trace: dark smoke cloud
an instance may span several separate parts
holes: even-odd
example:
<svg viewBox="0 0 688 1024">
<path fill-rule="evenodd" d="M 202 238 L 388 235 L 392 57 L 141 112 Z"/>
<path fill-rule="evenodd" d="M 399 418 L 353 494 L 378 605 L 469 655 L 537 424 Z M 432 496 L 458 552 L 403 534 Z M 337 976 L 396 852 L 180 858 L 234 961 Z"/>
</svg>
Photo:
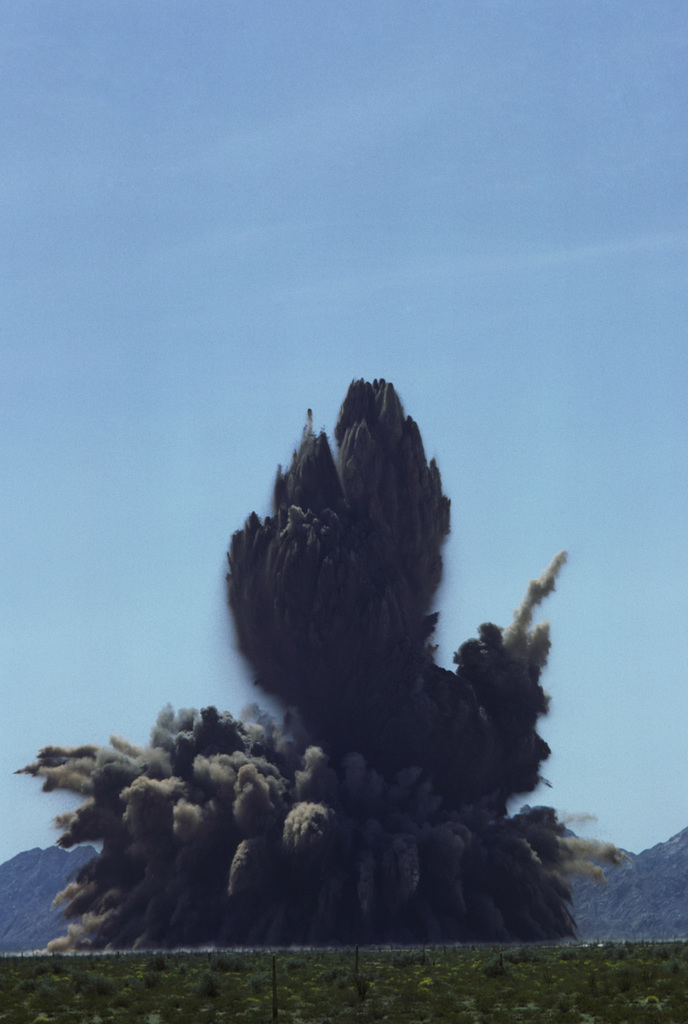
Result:
<svg viewBox="0 0 688 1024">
<path fill-rule="evenodd" d="M 162 712 L 145 749 L 114 736 L 109 747 L 46 747 L 24 771 L 42 777 L 45 789 L 70 789 L 85 798 L 79 810 L 60 816 L 60 846 L 101 840 L 102 852 L 60 896 L 72 925 L 60 946 L 168 946 L 198 944 L 550 939 L 573 934 L 566 874 L 579 860 L 552 809 L 539 807 L 508 816 L 507 800 L 535 789 L 548 748 L 535 729 L 549 702 L 539 682 L 550 646 L 547 624 L 532 625 L 534 609 L 552 590 L 566 554 L 560 552 L 540 579 L 532 581 L 510 627 L 487 624 L 458 649 L 453 672 L 434 663 L 432 599 L 441 577 L 441 547 L 449 528 L 449 506 L 435 461 L 427 462 L 418 427 L 404 412 L 391 383 L 357 381 L 348 390 L 336 427 L 337 459 L 324 433 L 315 436 L 310 420 L 288 470 L 277 472 L 272 515 L 262 520 L 254 513 L 230 541 L 228 592 L 240 648 L 253 667 L 258 685 L 287 709 L 281 725 L 253 706 L 241 721 L 214 709 Z"/>
</svg>

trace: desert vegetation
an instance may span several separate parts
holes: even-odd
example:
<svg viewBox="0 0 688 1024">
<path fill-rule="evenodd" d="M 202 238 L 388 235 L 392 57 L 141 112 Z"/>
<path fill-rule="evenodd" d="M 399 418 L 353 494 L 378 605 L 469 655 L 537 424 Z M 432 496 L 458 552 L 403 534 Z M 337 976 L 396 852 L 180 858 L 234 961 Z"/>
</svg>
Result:
<svg viewBox="0 0 688 1024">
<path fill-rule="evenodd" d="M 642 1022 L 680 1022 L 688 1019 L 686 984 L 688 945 L 677 943 L 379 949 L 277 950 L 9 956 L 0 959 L 0 1020 L 12 1024 L 128 1024 L 135 1021 L 150 1024 L 202 1024 L 206 1022 L 259 1022 L 276 1020 L 290 1024 L 335 1024 L 350 1021 L 367 1022 L 481 1024 L 489 1022 Z"/>
</svg>

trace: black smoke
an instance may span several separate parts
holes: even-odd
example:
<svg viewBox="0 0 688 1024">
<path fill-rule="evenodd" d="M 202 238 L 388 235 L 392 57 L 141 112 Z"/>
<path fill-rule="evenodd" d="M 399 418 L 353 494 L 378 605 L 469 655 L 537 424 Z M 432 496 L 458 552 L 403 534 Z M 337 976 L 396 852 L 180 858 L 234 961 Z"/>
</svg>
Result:
<svg viewBox="0 0 688 1024">
<path fill-rule="evenodd" d="M 431 640 L 438 615 L 430 610 L 442 571 L 441 548 L 449 529 L 449 506 L 435 461 L 427 462 L 417 424 L 405 414 L 391 383 L 352 382 L 335 425 L 336 459 L 325 434 L 314 435 L 310 420 L 287 472 L 277 471 L 272 515 L 261 520 L 254 512 L 231 540 L 227 589 L 240 649 L 253 667 L 257 684 L 286 709 L 281 725 L 254 706 L 241 722 L 214 709 L 162 712 L 145 749 L 113 736 L 110 747 L 46 747 L 24 771 L 44 778 L 44 789 L 72 789 L 85 799 L 79 810 L 58 817 L 61 846 L 100 840 L 103 849 L 61 896 L 71 926 L 61 946 L 149 946 L 556 939 L 574 933 L 566 873 L 575 859 L 553 810 L 541 807 L 508 816 L 508 798 L 533 791 L 550 750 L 535 729 L 549 702 L 539 680 L 551 645 L 547 624 L 532 625 L 533 610 L 552 589 L 566 554 L 560 552 L 540 579 L 532 582 L 512 624 L 505 629 L 488 623 L 454 655 L 454 672 L 436 665 Z"/>
</svg>

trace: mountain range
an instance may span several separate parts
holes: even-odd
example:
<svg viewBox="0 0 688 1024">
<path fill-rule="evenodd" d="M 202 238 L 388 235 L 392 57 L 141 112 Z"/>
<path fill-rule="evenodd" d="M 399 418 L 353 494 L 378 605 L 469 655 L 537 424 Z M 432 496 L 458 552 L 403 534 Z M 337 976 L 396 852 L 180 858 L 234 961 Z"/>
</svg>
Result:
<svg viewBox="0 0 688 1024">
<path fill-rule="evenodd" d="M 80 867 L 97 854 L 93 847 L 77 847 L 69 853 L 56 845 L 47 849 L 35 848 L 21 853 L 0 865 L 0 952 L 14 952 L 44 948 L 50 940 L 66 932 L 66 926 L 61 907 L 52 907 L 54 897 L 76 873 Z"/>
<path fill-rule="evenodd" d="M 636 855 L 625 851 L 626 859 L 617 867 L 603 866 L 607 884 L 602 884 L 580 875 L 573 881 L 574 910 L 580 939 L 623 940 L 687 938 L 688 934 L 688 827 L 670 839 Z"/>
<path fill-rule="evenodd" d="M 606 884 L 580 875 L 573 880 L 573 908 L 580 940 L 667 940 L 688 937 L 688 827 L 670 839 L 638 854 L 626 853 L 626 859 L 617 867 L 604 866 Z M 44 948 L 50 940 L 65 933 L 66 927 L 61 908 L 52 906 L 54 897 L 97 851 L 91 847 L 78 847 L 68 852 L 56 846 L 44 850 L 37 848 L 19 854 L 0 865 L 0 952 L 17 952 Z"/>
</svg>

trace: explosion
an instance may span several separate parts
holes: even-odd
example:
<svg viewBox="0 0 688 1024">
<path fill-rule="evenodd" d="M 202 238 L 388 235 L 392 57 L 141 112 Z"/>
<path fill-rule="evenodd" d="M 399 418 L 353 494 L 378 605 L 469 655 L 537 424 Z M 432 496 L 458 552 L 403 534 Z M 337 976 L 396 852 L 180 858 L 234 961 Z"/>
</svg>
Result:
<svg viewBox="0 0 688 1024">
<path fill-rule="evenodd" d="M 427 462 L 417 424 L 405 413 L 391 383 L 352 382 L 335 425 L 336 459 L 325 434 L 312 431 L 312 415 L 287 471 L 276 474 L 272 514 L 262 520 L 254 513 L 232 538 L 228 558 L 228 596 L 240 649 L 254 668 L 256 684 L 285 708 L 281 724 L 253 705 L 241 721 L 217 709 L 162 711 L 145 748 L 113 736 L 110 746 L 47 747 L 22 771 L 42 777 L 44 790 L 71 789 L 85 798 L 78 810 L 57 817 L 61 847 L 98 840 L 103 849 L 59 896 L 71 921 L 67 935 L 51 947 L 165 947 L 215 945 L 545 940 L 574 934 L 566 874 L 572 859 L 563 826 L 551 808 L 537 807 L 509 817 L 508 798 L 534 791 L 549 749 L 535 729 L 549 702 L 539 682 L 550 648 L 548 624 L 531 625 L 535 608 L 552 590 L 566 555 L 560 552 L 542 576 L 532 584 L 507 629 L 487 623 L 456 651 L 454 672 L 436 665 L 431 640 L 438 616 L 430 608 L 442 571 L 441 548 L 449 529 L 450 508 L 435 461 Z"/>
</svg>

